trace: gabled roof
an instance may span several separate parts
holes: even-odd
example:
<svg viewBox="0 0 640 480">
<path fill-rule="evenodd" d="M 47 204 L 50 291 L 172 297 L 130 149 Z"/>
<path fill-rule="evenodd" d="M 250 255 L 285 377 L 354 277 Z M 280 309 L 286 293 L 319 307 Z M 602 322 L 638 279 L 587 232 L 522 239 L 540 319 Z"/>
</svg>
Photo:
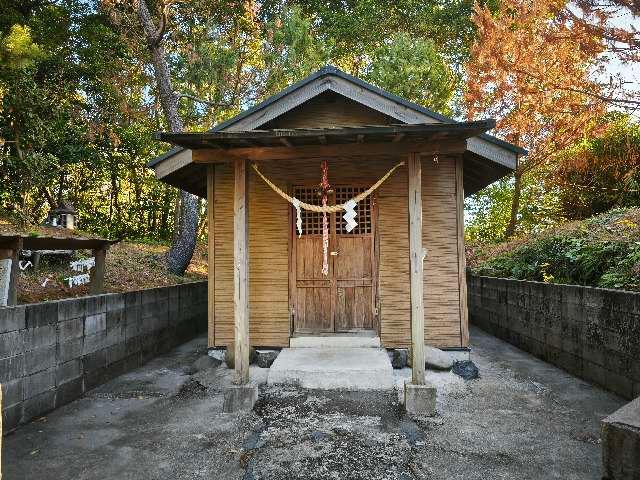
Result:
<svg viewBox="0 0 640 480">
<path fill-rule="evenodd" d="M 347 129 L 360 126 L 376 129 L 412 125 L 421 130 L 420 125 L 434 124 L 446 136 L 462 138 L 461 130 L 469 127 L 473 122 L 459 122 L 385 91 L 333 67 L 329 66 L 321 69 L 251 108 L 216 126 L 207 133 L 193 133 L 159 134 L 158 138 L 180 145 L 149 163 L 158 179 L 202 197 L 206 196 L 206 166 L 193 158 L 197 149 L 221 149 L 220 158 L 228 159 L 233 153 L 247 158 L 245 149 L 228 145 L 233 135 L 212 135 L 216 133 L 238 133 L 235 143 L 258 144 L 271 141 L 266 138 L 288 129 L 320 128 L 345 129 L 341 140 L 334 138 L 334 142 L 344 142 L 353 135 Z M 517 168 L 518 157 L 527 153 L 523 149 L 485 133 L 495 125 L 490 124 L 465 137 L 464 164 L 464 194 L 469 196 Z M 299 137 L 307 135 L 299 131 L 287 133 L 290 137 L 282 143 L 309 150 L 309 155 L 322 152 L 326 145 L 312 152 L 313 145 L 295 146 L 301 142 L 313 142 L 312 135 L 305 141 Z M 389 135 L 381 131 L 358 135 L 357 144 L 369 135 L 380 135 L 383 142 L 389 141 Z M 328 105 L 338 98 L 342 99 L 339 107 L 334 111 Z M 270 158 L 284 153 L 271 146 Z M 428 129 L 415 135 L 429 136 Z M 404 147 L 409 148 L 409 144 L 400 140 Z M 300 155 L 301 151 L 297 150 L 290 155 Z M 272 132 L 263 135 L 259 130 Z M 380 151 L 386 149 L 379 143 Z"/>
<path fill-rule="evenodd" d="M 458 123 L 453 119 L 438 113 L 379 88 L 332 66 L 326 66 L 266 99 L 260 103 L 215 126 L 208 132 L 218 132 L 230 129 L 247 119 L 263 111 L 297 91 L 325 77 L 334 77 L 351 83 L 354 87 L 362 89 L 380 96 L 398 105 L 427 117 L 437 123 Z M 516 155 L 526 155 L 526 150 L 496 137 L 485 133 L 476 137 L 501 149 Z M 164 154 L 157 157 L 148 163 L 148 167 L 153 167 L 164 160 L 182 151 L 183 147 L 174 147 Z M 328 85 L 324 90 L 320 89 L 316 94 L 326 90 L 333 90 L 342 93 Z M 515 168 L 515 164 L 509 165 L 499 162 L 508 168 Z M 258 128 L 261 123 L 257 123 L 252 129 Z M 291 108 L 298 106 L 292 103 Z M 410 124 L 419 122 L 406 122 Z"/>
</svg>

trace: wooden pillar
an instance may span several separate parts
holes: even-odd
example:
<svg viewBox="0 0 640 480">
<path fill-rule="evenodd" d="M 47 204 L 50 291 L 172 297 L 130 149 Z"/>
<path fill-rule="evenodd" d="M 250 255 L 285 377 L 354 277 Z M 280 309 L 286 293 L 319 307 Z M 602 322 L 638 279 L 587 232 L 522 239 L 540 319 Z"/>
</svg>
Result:
<svg viewBox="0 0 640 480">
<path fill-rule="evenodd" d="M 248 248 L 248 178 L 247 160 L 237 158 L 234 162 L 235 177 L 234 196 L 234 309 L 235 331 L 235 367 L 236 375 L 235 382 L 240 385 L 247 384 L 249 380 L 249 307 Z"/>
<path fill-rule="evenodd" d="M 91 279 L 90 282 L 90 293 L 94 295 L 104 293 L 104 284 L 105 268 L 107 247 L 106 246 L 102 248 L 93 250 L 93 255 L 95 259 L 95 266 L 91 269 L 90 274 Z"/>
<path fill-rule="evenodd" d="M 215 166 L 212 164 L 207 166 L 207 204 L 208 226 L 208 347 L 215 347 L 215 218 L 214 214 L 215 210 L 214 204 L 215 200 Z"/>
<path fill-rule="evenodd" d="M 22 249 L 22 239 L 18 238 L 14 243 L 11 255 L 12 264 L 11 265 L 10 279 L 7 305 L 17 305 L 17 298 L 19 275 L 20 268 L 19 267 L 19 260 L 20 252 Z"/>
<path fill-rule="evenodd" d="M 32 254 L 32 258 L 33 268 L 35 272 L 39 269 L 39 265 L 41 260 L 41 252 L 37 251 L 33 251 Z"/>
<path fill-rule="evenodd" d="M 463 166 L 464 160 L 461 154 L 456 160 L 456 197 L 457 239 L 458 261 L 460 323 L 461 341 L 461 347 L 467 347 L 469 343 L 468 312 L 467 301 L 466 262 L 464 235 L 464 187 Z"/>
<path fill-rule="evenodd" d="M 412 384 L 421 385 L 425 383 L 424 332 L 423 269 L 424 252 L 422 244 L 422 204 L 421 181 L 421 161 L 419 153 L 410 153 L 408 157 L 408 210 L 410 269 L 411 334 L 412 344 Z"/>
</svg>

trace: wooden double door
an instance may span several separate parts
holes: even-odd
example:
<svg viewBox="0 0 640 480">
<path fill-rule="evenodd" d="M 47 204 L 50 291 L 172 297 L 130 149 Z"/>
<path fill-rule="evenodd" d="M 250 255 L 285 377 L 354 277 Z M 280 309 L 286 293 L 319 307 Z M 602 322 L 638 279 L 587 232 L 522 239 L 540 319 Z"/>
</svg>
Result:
<svg viewBox="0 0 640 480">
<path fill-rule="evenodd" d="M 332 333 L 377 330 L 376 299 L 377 262 L 375 248 L 376 206 L 374 197 L 370 196 L 358 203 L 355 210 L 358 224 L 351 232 L 347 232 L 343 212 L 329 215 L 328 275 L 323 275 L 323 214 L 302 210 L 302 236 L 298 236 L 296 229 L 296 217 L 294 209 L 291 223 L 292 243 L 290 292 L 294 333 Z M 340 185 L 335 187 L 329 198 L 329 205 L 344 203 L 362 191 L 364 187 Z M 294 196 L 305 203 L 321 204 L 316 187 L 294 187 Z"/>
</svg>

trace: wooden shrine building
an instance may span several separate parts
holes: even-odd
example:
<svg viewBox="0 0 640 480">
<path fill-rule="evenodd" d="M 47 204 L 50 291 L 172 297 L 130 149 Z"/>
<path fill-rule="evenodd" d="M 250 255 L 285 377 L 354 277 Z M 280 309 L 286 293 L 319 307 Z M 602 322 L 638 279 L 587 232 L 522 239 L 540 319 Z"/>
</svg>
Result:
<svg viewBox="0 0 640 480">
<path fill-rule="evenodd" d="M 246 345 L 284 347 L 294 335 L 369 332 L 379 336 L 384 347 L 404 347 L 414 344 L 414 355 L 420 355 L 424 341 L 438 347 L 466 347 L 468 343 L 463 217 L 463 199 L 512 171 L 525 150 L 484 133 L 496 126 L 494 121 L 457 122 L 384 91 L 332 67 L 326 67 L 206 133 L 161 133 L 157 138 L 178 146 L 150 163 L 158 179 L 207 199 L 209 216 L 209 346 L 228 346 L 236 340 L 236 359 L 248 356 Z M 348 232 L 342 212 L 329 214 L 328 274 L 323 274 L 323 213 L 301 210 L 301 236 L 297 230 L 297 210 L 260 177 L 254 166 L 272 183 L 301 202 L 320 206 L 321 161 L 328 162 L 328 205 L 342 204 L 372 186 L 395 166 L 404 161 L 375 191 L 358 203 L 355 209 L 357 226 Z"/>
</svg>

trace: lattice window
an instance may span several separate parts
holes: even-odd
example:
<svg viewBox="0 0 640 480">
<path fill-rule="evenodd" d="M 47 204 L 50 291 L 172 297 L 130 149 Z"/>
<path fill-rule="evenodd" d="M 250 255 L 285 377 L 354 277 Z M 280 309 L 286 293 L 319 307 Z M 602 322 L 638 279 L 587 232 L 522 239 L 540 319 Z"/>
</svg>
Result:
<svg viewBox="0 0 640 480">
<path fill-rule="evenodd" d="M 337 234 L 346 235 L 352 234 L 357 235 L 368 234 L 372 233 L 372 223 L 371 200 L 371 195 L 366 198 L 357 204 L 355 210 L 357 214 L 355 221 L 359 223 L 350 233 L 345 230 L 346 221 L 342 218 L 343 212 L 338 212 L 335 216 Z M 309 211 L 302 209 L 301 214 L 303 235 L 322 235 L 322 213 Z M 356 187 L 340 186 L 335 188 L 335 198 L 331 194 L 328 203 L 330 205 L 337 204 L 341 204 L 346 202 L 365 190 L 365 187 Z M 317 187 L 301 187 L 299 186 L 294 188 L 294 196 L 302 202 L 317 205 L 321 205 L 321 197 L 319 196 Z"/>
<path fill-rule="evenodd" d="M 357 214 L 355 221 L 359 224 L 350 232 L 345 231 L 346 222 L 342 217 L 342 213 L 336 214 L 336 234 L 353 234 L 355 235 L 370 234 L 372 231 L 371 194 L 357 204 L 355 210 Z M 337 204 L 343 204 L 365 190 L 365 187 L 338 187 L 335 189 L 336 201 Z"/>
<path fill-rule="evenodd" d="M 302 227 L 302 235 L 322 235 L 322 213 L 309 211 L 302 209 L 301 211 Z M 318 195 L 316 187 L 296 187 L 294 190 L 294 196 L 302 202 L 314 205 L 322 205 L 321 197 Z"/>
</svg>

